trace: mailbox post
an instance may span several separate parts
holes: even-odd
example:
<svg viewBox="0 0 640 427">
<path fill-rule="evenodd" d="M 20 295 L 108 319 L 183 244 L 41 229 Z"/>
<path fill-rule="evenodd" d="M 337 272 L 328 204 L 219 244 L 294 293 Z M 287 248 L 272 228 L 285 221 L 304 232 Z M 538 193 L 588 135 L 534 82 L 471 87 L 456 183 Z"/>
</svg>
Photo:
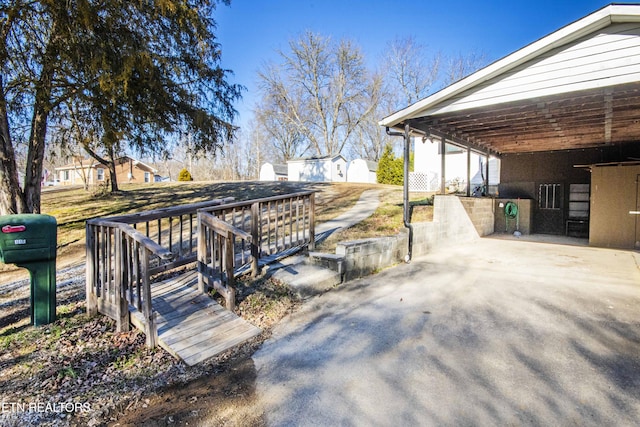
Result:
<svg viewBox="0 0 640 427">
<path fill-rule="evenodd" d="M 48 215 L 32 214 L 0 215 L 0 262 L 7 264 L 14 264 L 29 270 L 31 282 L 31 323 L 36 326 L 47 324 L 56 320 L 56 262 L 57 224 L 55 218 Z"/>
</svg>

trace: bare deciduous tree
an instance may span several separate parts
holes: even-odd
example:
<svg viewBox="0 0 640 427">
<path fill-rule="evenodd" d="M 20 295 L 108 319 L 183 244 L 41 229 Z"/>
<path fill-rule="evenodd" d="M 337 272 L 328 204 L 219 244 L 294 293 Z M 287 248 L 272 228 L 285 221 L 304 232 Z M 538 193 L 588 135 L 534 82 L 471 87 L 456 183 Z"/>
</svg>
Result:
<svg viewBox="0 0 640 427">
<path fill-rule="evenodd" d="M 369 87 L 369 75 L 360 49 L 347 39 L 334 44 L 330 38 L 308 32 L 298 39 L 289 42 L 289 52 L 280 52 L 282 63 L 278 66 L 270 64 L 259 74 L 263 95 L 268 101 L 267 105 L 283 116 L 277 119 L 289 123 L 295 131 L 302 135 L 316 155 L 340 154 L 365 118 L 374 111 L 375 106 L 367 101 L 367 91 Z"/>
<path fill-rule="evenodd" d="M 383 60 L 383 71 L 387 80 L 387 91 L 396 101 L 395 108 L 402 108 L 428 95 L 440 74 L 441 56 L 440 52 L 429 53 L 425 46 L 417 42 L 413 36 L 397 39 L 388 44 L 386 54 Z"/>
<path fill-rule="evenodd" d="M 361 158 L 373 161 L 378 161 L 382 155 L 385 146 L 391 143 L 391 138 L 387 136 L 383 128 L 378 125 L 378 120 L 387 114 L 390 108 L 389 103 L 393 96 L 389 93 L 385 91 L 384 80 L 381 74 L 374 74 L 368 93 L 368 101 L 374 108 L 373 113 L 366 116 L 356 131 L 356 135 L 351 148 L 351 153 L 354 158 Z"/>
<path fill-rule="evenodd" d="M 488 64 L 487 55 L 481 51 L 472 51 L 466 54 L 460 53 L 459 54 L 447 57 L 444 73 L 443 85 L 446 86 L 451 84 L 467 76 Z"/>
<path fill-rule="evenodd" d="M 301 156 L 309 149 L 309 143 L 300 130 L 299 117 L 296 113 L 297 105 L 294 109 L 292 103 L 296 101 L 291 96 L 287 96 L 287 90 L 279 81 L 277 69 L 272 65 L 263 71 L 262 84 L 263 95 L 255 114 L 256 120 L 264 135 L 267 143 L 272 147 L 277 154 L 277 160 L 284 162 L 293 158 Z"/>
</svg>

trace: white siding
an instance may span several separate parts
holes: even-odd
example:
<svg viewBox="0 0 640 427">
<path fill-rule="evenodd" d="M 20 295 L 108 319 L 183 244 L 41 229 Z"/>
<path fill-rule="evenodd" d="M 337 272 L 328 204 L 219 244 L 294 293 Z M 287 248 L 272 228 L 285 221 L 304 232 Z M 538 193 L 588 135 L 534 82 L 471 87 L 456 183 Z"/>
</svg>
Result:
<svg viewBox="0 0 640 427">
<path fill-rule="evenodd" d="M 331 181 L 331 160 L 306 160 L 304 161 L 292 161 L 288 162 L 288 181 L 320 182 Z"/>
<path fill-rule="evenodd" d="M 436 108 L 421 113 L 420 115 L 431 115 L 484 106 L 488 104 L 516 101 L 529 98 L 603 87 L 640 81 L 640 23 L 625 23 L 612 25 L 598 32 L 564 46 L 556 48 L 537 58 L 517 67 L 513 70 L 462 93 Z"/>
<path fill-rule="evenodd" d="M 301 173 L 303 165 L 303 163 L 301 162 L 293 162 L 291 161 L 287 163 L 288 165 L 288 181 L 300 181 Z"/>
<path fill-rule="evenodd" d="M 288 168 L 288 181 L 295 181 L 318 182 L 346 182 L 346 160 L 341 156 L 337 156 L 332 158 L 324 157 L 325 158 L 305 159 L 291 160 L 287 162 Z"/>
<path fill-rule="evenodd" d="M 342 157 L 338 157 L 329 163 L 331 170 L 329 174 L 330 178 L 330 181 L 335 182 L 346 182 L 347 178 L 347 163 Z"/>
<path fill-rule="evenodd" d="M 347 172 L 347 181 L 354 183 L 376 183 L 376 176 L 374 172 L 372 175 L 365 160 L 361 159 L 356 159 L 349 162 Z M 373 177 L 373 181 L 371 180 Z"/>
<path fill-rule="evenodd" d="M 272 164 L 270 163 L 266 163 L 261 166 L 260 171 L 259 180 L 262 181 L 275 181 L 276 177 L 274 169 Z"/>
</svg>

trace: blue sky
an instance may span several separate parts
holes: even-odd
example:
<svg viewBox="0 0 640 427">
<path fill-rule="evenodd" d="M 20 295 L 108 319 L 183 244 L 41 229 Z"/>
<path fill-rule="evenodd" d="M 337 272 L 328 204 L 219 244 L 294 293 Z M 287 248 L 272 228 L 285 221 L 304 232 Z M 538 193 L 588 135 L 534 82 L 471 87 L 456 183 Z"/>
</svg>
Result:
<svg viewBox="0 0 640 427">
<path fill-rule="evenodd" d="M 222 47 L 222 66 L 235 72 L 230 81 L 247 87 L 242 100 L 235 105 L 240 115 L 236 123 L 242 126 L 250 119 L 252 109 L 257 98 L 257 72 L 265 62 L 278 59 L 277 50 L 287 50 L 288 42 L 308 30 L 338 39 L 346 37 L 359 43 L 371 67 L 383 56 L 386 44 L 395 39 L 411 36 L 431 50 L 451 54 L 480 51 L 485 53 L 492 62 L 554 31 L 607 5 L 607 2 L 588 0 L 532 0 L 492 1 L 470 0 L 449 1 L 391 0 L 232 0 L 230 6 L 219 5 L 215 17 L 218 26 L 217 35 Z"/>
</svg>

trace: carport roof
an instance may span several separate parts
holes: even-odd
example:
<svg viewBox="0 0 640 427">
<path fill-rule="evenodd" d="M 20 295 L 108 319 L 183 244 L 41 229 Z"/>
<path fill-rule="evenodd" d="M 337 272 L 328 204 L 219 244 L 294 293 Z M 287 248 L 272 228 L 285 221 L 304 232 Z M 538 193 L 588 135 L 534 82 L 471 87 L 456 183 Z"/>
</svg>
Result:
<svg viewBox="0 0 640 427">
<path fill-rule="evenodd" d="M 418 133 L 471 147 L 478 151 L 497 154 L 589 148 L 640 141 L 640 4 L 611 4 L 497 61 L 469 76 L 381 120 L 379 125 L 401 129 L 407 124 Z"/>
</svg>

